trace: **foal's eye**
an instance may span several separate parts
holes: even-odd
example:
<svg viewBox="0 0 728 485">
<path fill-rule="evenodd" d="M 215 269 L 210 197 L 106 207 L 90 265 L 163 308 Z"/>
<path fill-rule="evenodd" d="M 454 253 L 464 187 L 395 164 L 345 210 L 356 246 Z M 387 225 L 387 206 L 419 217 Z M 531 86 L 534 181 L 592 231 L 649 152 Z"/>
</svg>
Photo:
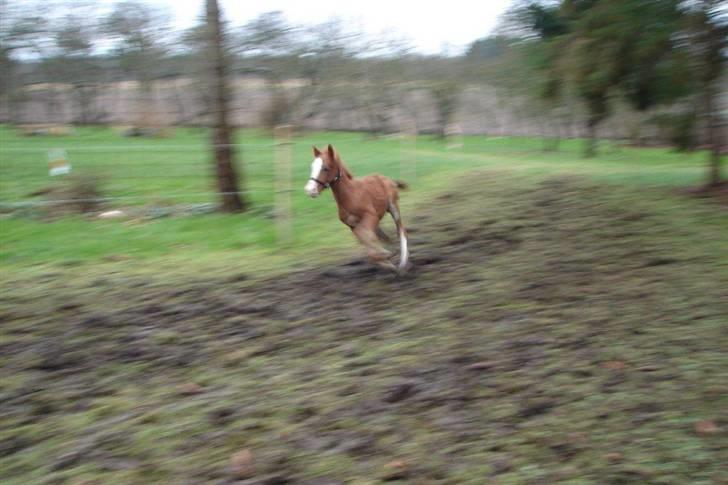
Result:
<svg viewBox="0 0 728 485">
<path fill-rule="evenodd" d="M 325 171 L 329 171 L 329 168 L 325 167 L 322 167 L 322 171 L 327 172 Z"/>
</svg>

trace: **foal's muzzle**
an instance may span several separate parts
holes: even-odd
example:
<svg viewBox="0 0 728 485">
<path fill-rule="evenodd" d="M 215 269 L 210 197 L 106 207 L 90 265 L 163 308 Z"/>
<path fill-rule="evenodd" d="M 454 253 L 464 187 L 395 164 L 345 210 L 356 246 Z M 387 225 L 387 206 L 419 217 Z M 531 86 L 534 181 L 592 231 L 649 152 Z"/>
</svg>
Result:
<svg viewBox="0 0 728 485">
<path fill-rule="evenodd" d="M 309 197 L 314 198 L 318 197 L 320 194 L 319 186 L 318 185 L 315 181 L 311 180 L 309 180 L 306 185 L 305 184 L 304 190 Z"/>
</svg>

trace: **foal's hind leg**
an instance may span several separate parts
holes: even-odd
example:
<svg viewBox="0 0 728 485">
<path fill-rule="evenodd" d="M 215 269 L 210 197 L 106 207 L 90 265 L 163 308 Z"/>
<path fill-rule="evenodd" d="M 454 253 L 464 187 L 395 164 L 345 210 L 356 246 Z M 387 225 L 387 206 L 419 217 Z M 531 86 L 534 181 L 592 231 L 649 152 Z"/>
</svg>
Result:
<svg viewBox="0 0 728 485">
<path fill-rule="evenodd" d="M 397 194 L 389 200 L 388 209 L 395 223 L 397 230 L 400 243 L 400 262 L 397 270 L 400 274 L 404 274 L 408 269 L 408 260 L 409 254 L 407 236 L 407 232 L 401 219 L 398 203 Z"/>
<path fill-rule="evenodd" d="M 396 268 L 388 259 L 391 254 L 388 250 L 384 249 L 379 243 L 376 231 L 376 227 L 377 221 L 373 221 L 365 219 L 360 222 L 353 230 L 353 232 L 357 238 L 365 247 L 370 261 L 381 267 L 389 270 L 396 271 Z"/>
</svg>

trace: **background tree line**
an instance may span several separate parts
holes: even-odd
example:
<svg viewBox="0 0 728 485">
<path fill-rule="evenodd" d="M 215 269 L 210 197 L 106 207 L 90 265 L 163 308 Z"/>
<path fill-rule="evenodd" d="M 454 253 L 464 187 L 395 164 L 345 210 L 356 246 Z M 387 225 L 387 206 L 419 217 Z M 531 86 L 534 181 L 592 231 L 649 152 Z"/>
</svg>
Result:
<svg viewBox="0 0 728 485">
<path fill-rule="evenodd" d="M 267 95 L 261 123 L 270 126 L 283 123 L 301 124 L 323 113 L 332 117 L 330 125 L 336 126 L 336 117 L 354 111 L 363 115 L 372 134 L 398 130 L 394 115 L 418 120 L 425 105 L 434 115 L 436 130 L 442 136 L 455 120 L 469 88 L 486 86 L 494 95 L 481 105 L 482 117 L 494 116 L 496 104 L 535 120 L 542 128 L 545 149 L 557 149 L 559 138 L 572 135 L 563 126 L 580 123 L 586 136 L 584 154 L 591 157 L 596 152 L 600 129 L 611 115 L 630 122 L 632 140 L 640 143 L 645 126 L 658 126 L 679 149 L 692 149 L 702 144 L 711 146 L 710 183 L 718 183 L 725 127 L 721 111 L 726 93 L 724 66 L 728 49 L 728 10 L 720 0 L 517 0 L 503 17 L 495 34 L 473 42 L 461 56 L 425 56 L 416 54 L 409 43 L 395 35 L 369 37 L 333 19 L 316 25 L 293 25 L 279 12 L 268 12 L 242 26 L 223 24 L 227 39 L 225 53 L 229 73 L 234 76 L 255 76 L 263 80 Z M 138 112 L 148 109 L 153 82 L 166 79 L 193 79 L 202 110 L 215 106 L 204 75 L 207 55 L 203 23 L 185 31 L 173 30 L 169 13 L 140 1 L 121 1 L 105 9 L 93 3 L 59 1 L 34 5 L 16 0 L 0 0 L 0 70 L 0 99 L 10 121 L 28 95 L 28 86 L 46 83 L 44 98 L 48 114 L 57 108 L 60 86 L 75 102 L 75 123 L 104 122 L 104 108 L 93 101 L 102 83 L 135 81 Z"/>
<path fill-rule="evenodd" d="M 674 140 L 680 149 L 692 148 L 696 124 L 704 128 L 706 141 L 711 150 L 709 183 L 716 184 L 720 181 L 720 166 L 724 127 L 717 98 L 725 92 L 724 66 L 728 52 L 728 6 L 722 0 L 572 0 L 550 1 L 524 0 L 516 3 L 507 16 L 506 30 L 514 38 L 521 38 L 526 62 L 538 76 L 536 92 L 547 107 L 559 106 L 566 96 L 574 96 L 586 109 L 587 140 L 584 152 L 585 156 L 593 156 L 596 151 L 597 129 L 619 102 L 623 103 L 640 115 L 658 106 L 673 106 Z"/>
</svg>

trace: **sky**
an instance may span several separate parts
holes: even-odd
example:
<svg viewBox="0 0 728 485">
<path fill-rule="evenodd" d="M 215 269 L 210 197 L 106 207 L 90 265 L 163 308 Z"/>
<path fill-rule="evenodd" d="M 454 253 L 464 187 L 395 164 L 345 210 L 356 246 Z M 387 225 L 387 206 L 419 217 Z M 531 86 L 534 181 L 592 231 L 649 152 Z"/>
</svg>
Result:
<svg viewBox="0 0 728 485">
<path fill-rule="evenodd" d="M 447 46 L 451 54 L 458 53 L 474 40 L 488 35 L 512 0 L 456 0 L 434 1 L 392 0 L 360 0 L 356 1 L 336 0 L 266 0 L 262 1 L 230 0 L 219 0 L 225 16 L 235 25 L 241 25 L 263 13 L 277 10 L 282 11 L 289 22 L 295 24 L 307 24 L 318 23 L 337 17 L 350 24 L 357 30 L 374 35 L 389 31 L 408 40 L 418 52 L 426 54 L 442 53 Z M 204 0 L 149 0 L 155 4 L 167 7 L 178 28 L 185 28 L 193 25 L 203 10 Z"/>
</svg>

